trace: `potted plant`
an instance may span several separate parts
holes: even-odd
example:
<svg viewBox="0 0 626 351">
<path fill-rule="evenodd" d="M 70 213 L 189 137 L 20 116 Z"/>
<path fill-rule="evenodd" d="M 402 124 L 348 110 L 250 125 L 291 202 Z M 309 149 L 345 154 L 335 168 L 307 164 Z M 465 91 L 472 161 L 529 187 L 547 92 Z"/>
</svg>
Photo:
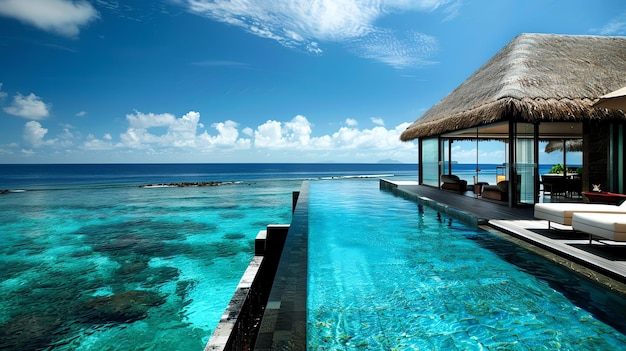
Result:
<svg viewBox="0 0 626 351">
<path fill-rule="evenodd" d="M 562 164 L 554 164 L 551 168 L 549 172 L 551 174 L 563 174 L 564 170 L 564 168 Z"/>
</svg>

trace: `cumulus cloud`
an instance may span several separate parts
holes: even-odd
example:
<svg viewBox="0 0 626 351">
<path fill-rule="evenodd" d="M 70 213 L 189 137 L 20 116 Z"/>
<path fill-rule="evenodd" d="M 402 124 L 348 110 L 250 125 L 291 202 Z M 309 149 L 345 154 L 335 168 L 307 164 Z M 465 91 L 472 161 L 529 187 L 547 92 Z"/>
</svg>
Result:
<svg viewBox="0 0 626 351">
<path fill-rule="evenodd" d="M 77 113 L 76 116 L 77 117 L 83 117 L 87 115 L 87 112 L 85 111 L 81 111 Z"/>
<path fill-rule="evenodd" d="M 390 130 L 380 126 L 370 129 L 360 129 L 352 127 L 342 127 L 335 133 L 318 137 L 312 137 L 312 125 L 305 116 L 298 115 L 290 121 L 284 123 L 273 120 L 268 121 L 258 127 L 255 133 L 254 144 L 256 148 L 317 151 L 324 150 L 344 150 L 369 149 L 384 150 L 413 148 L 412 143 L 402 143 L 399 139 L 400 134 L 408 127 L 409 123 L 404 123 Z M 350 123 L 357 122 L 347 118 Z"/>
<path fill-rule="evenodd" d="M 90 3 L 86 1 L 54 0 L 0 0 L 0 15 L 13 18 L 43 30 L 52 32 L 69 37 L 76 37 L 80 31 L 80 27 L 85 25 L 98 17 L 98 13 Z"/>
<path fill-rule="evenodd" d="M 249 127 L 245 127 L 242 131 L 242 133 L 248 136 L 253 137 L 254 135 L 254 131 L 253 129 Z"/>
<path fill-rule="evenodd" d="M 358 124 L 358 123 L 355 119 L 349 118 L 348 117 L 345 121 L 345 124 L 351 127 L 357 126 Z"/>
<path fill-rule="evenodd" d="M 381 18 L 390 14 L 412 11 L 434 11 L 440 9 L 449 16 L 458 11 L 459 0 L 382 0 L 378 1 L 364 0 L 293 0 L 289 1 L 275 0 L 260 1 L 252 0 L 186 0 L 189 11 L 221 22 L 240 27 L 252 34 L 265 38 L 277 41 L 286 47 L 303 49 L 309 52 L 319 54 L 323 52 L 319 42 L 337 42 L 347 44 L 353 52 L 363 57 L 377 60 L 398 68 L 409 68 L 429 63 L 427 59 L 438 47 L 435 39 L 422 33 L 411 31 L 400 34 L 375 25 Z"/>
<path fill-rule="evenodd" d="M 379 118 L 371 118 L 377 125 L 370 129 L 360 129 L 355 119 L 347 118 L 339 129 L 326 134 L 318 135 L 314 134 L 314 124 L 305 116 L 299 114 L 287 121 L 269 120 L 254 127 L 241 127 L 237 122 L 230 120 L 209 123 L 208 131 L 204 129 L 199 112 L 191 111 L 180 117 L 170 113 L 145 113 L 136 111 L 126 116 L 127 129 L 117 137 L 106 132 L 98 136 L 89 133 L 85 138 L 71 125 L 60 125 L 59 134 L 54 138 L 45 139 L 49 134 L 49 130 L 36 121 L 27 122 L 23 132 L 24 148 L 43 152 L 45 146 L 69 149 L 76 141 L 83 140 L 79 147 L 84 151 L 114 151 L 131 152 L 137 155 L 153 155 L 158 154 L 183 155 L 213 151 L 233 153 L 242 152 L 236 162 L 254 162 L 257 156 L 248 156 L 253 152 L 259 152 L 271 156 L 273 160 L 284 160 L 288 162 L 298 162 L 300 158 L 293 158 L 294 150 L 299 151 L 311 161 L 332 159 L 353 162 L 373 162 L 377 159 L 385 159 L 392 158 L 410 160 L 416 153 L 416 145 L 412 143 L 402 143 L 398 137 L 408 127 L 409 123 L 404 123 L 389 129 L 383 126 L 383 120 Z"/>
<path fill-rule="evenodd" d="M 282 149 L 289 148 L 302 149 L 307 147 L 314 142 L 310 136 L 312 131 L 311 124 L 304 116 L 298 115 L 290 121 L 283 123 L 278 121 L 270 120 L 259 126 L 255 132 L 255 146 L 258 148 Z"/>
<path fill-rule="evenodd" d="M 25 125 L 23 136 L 25 142 L 31 146 L 36 148 L 45 145 L 51 145 L 55 143 L 56 139 L 44 140 L 45 135 L 48 133 L 48 129 L 42 127 L 40 123 L 36 121 L 28 121 Z"/>
<path fill-rule="evenodd" d="M 43 102 L 41 98 L 32 93 L 28 96 L 24 96 L 18 93 L 18 94 L 14 96 L 11 106 L 5 107 L 4 110 L 7 113 L 25 118 L 36 120 L 42 120 L 49 116 L 49 105 Z"/>
<path fill-rule="evenodd" d="M 398 136 L 408 127 L 408 123 L 402 124 L 393 129 L 385 129 L 383 120 L 379 118 L 372 118 L 373 122 L 379 125 L 371 129 L 358 129 L 356 119 L 346 119 L 346 126 L 329 135 L 314 136 L 312 123 L 304 115 L 298 115 L 287 121 L 269 120 L 257 126 L 254 130 L 246 126 L 240 133 L 238 123 L 230 120 L 210 124 L 216 132 L 211 134 L 201 128 L 199 112 L 191 111 L 180 118 L 168 113 L 159 114 L 136 112 L 125 117 L 129 125 L 125 133 L 121 134 L 119 143 L 114 144 L 110 137 L 100 139 L 90 136 L 85 148 L 101 149 L 115 147 L 138 149 L 175 148 L 193 149 L 198 151 L 220 149 L 250 149 L 253 142 L 255 149 L 282 150 L 304 150 L 309 151 L 371 149 L 388 150 L 396 148 L 413 148 L 412 143 L 402 143 Z M 241 137 L 242 133 L 250 138 Z"/>
<path fill-rule="evenodd" d="M 200 131 L 205 127 L 199 122 L 200 116 L 199 112 L 191 111 L 179 118 L 169 113 L 158 114 L 150 113 L 146 114 L 138 111 L 125 117 L 130 125 L 126 132 L 120 136 L 120 143 L 116 146 L 142 149 L 155 147 L 174 148 L 184 148 L 200 150 L 208 150 L 222 147 L 243 148 L 248 148 L 251 143 L 249 139 L 239 138 L 238 125 L 232 121 L 228 121 L 212 124 L 213 128 L 217 130 L 217 135 L 211 137 L 206 130 Z M 150 130 L 158 127 L 164 128 L 165 132 L 159 134 L 155 131 Z"/>
<path fill-rule="evenodd" d="M 175 122 L 177 118 L 173 115 L 168 113 L 161 114 L 157 114 L 151 113 L 145 114 L 135 110 L 135 114 L 127 114 L 126 119 L 129 123 L 130 128 L 146 129 L 152 127 L 167 126 Z"/>
<path fill-rule="evenodd" d="M 111 142 L 112 138 L 110 134 L 106 133 L 101 139 L 96 138 L 94 135 L 90 134 L 87 136 L 87 140 L 83 143 L 82 147 L 87 150 L 99 151 L 106 150 L 111 150 L 115 148 L 115 145 Z"/>
<path fill-rule="evenodd" d="M 384 120 L 382 118 L 372 117 L 370 119 L 373 123 L 377 125 L 384 126 Z"/>
</svg>

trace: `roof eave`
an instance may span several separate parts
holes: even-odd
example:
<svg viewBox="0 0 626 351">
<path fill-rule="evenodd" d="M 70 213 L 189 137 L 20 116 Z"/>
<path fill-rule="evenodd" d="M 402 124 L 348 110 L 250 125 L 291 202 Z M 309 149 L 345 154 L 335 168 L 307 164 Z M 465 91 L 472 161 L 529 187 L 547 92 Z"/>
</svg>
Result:
<svg viewBox="0 0 626 351">
<path fill-rule="evenodd" d="M 431 137 L 458 130 L 477 127 L 503 121 L 512 121 L 533 123 L 540 122 L 577 122 L 594 120 L 615 119 L 626 120 L 626 115 L 625 111 L 591 107 L 595 100 L 589 99 L 536 99 L 526 98 L 520 99 L 504 98 L 493 102 L 485 104 L 454 114 L 444 116 L 439 119 L 422 123 L 418 121 L 403 132 L 399 139 L 403 141 L 409 141 L 419 138 Z"/>
</svg>

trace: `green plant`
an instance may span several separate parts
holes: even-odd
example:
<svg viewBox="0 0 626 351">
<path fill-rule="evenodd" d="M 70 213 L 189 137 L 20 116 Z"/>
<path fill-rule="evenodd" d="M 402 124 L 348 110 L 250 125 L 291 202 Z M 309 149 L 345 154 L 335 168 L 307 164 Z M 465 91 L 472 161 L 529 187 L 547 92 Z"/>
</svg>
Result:
<svg viewBox="0 0 626 351">
<path fill-rule="evenodd" d="M 556 164 L 552 166 L 549 173 L 554 174 L 563 174 L 564 170 L 564 168 L 562 164 Z"/>
</svg>

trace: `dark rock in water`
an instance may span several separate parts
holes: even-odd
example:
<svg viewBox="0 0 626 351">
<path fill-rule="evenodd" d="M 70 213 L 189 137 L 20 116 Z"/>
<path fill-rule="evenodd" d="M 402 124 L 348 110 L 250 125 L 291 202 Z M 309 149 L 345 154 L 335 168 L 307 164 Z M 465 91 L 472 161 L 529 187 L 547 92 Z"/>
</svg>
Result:
<svg viewBox="0 0 626 351">
<path fill-rule="evenodd" d="M 40 350 L 47 349 L 53 341 L 53 337 L 57 332 L 57 328 L 61 327 L 62 321 L 58 318 L 41 315 L 38 313 L 30 313 L 14 316 L 6 322 L 0 325 L 0 350 Z"/>
<path fill-rule="evenodd" d="M 149 288 L 147 287 L 152 287 L 167 283 L 167 282 L 176 280 L 179 278 L 180 272 L 177 268 L 173 267 L 154 267 L 156 268 L 151 268 L 145 271 L 146 275 L 143 283 L 142 282 L 142 287 Z"/>
<path fill-rule="evenodd" d="M 122 276 L 135 276 L 139 274 L 143 271 L 148 268 L 148 260 L 142 260 L 138 259 L 124 264 L 119 268 L 118 267 L 117 273 Z"/>
<path fill-rule="evenodd" d="M 135 254 L 151 256 L 162 256 L 164 251 L 163 248 L 165 244 L 157 239 L 150 238 L 135 234 L 123 234 L 125 235 L 120 235 L 107 242 L 102 242 L 93 246 L 94 250 L 100 252 L 115 252 L 118 256 L 122 256 Z"/>
<path fill-rule="evenodd" d="M 0 194 L 6 194 L 10 193 L 10 190 L 4 189 L 0 189 Z"/>
<path fill-rule="evenodd" d="M 193 289 L 197 285 L 197 281 L 191 281 L 187 280 L 185 281 L 181 281 L 177 282 L 176 287 L 175 294 L 179 297 L 184 300 L 186 300 L 188 292 Z"/>
<path fill-rule="evenodd" d="M 152 307 L 159 306 L 165 302 L 165 297 L 155 292 L 140 290 L 132 290 L 112 295 L 95 297 L 87 301 L 84 305 L 87 314 L 86 319 L 94 323 L 103 324 L 114 322 L 123 323 L 129 323 L 146 318 L 148 310 Z"/>
<path fill-rule="evenodd" d="M 245 239 L 246 235 L 241 233 L 228 233 L 223 236 L 224 239 L 229 240 L 240 240 Z"/>
</svg>

